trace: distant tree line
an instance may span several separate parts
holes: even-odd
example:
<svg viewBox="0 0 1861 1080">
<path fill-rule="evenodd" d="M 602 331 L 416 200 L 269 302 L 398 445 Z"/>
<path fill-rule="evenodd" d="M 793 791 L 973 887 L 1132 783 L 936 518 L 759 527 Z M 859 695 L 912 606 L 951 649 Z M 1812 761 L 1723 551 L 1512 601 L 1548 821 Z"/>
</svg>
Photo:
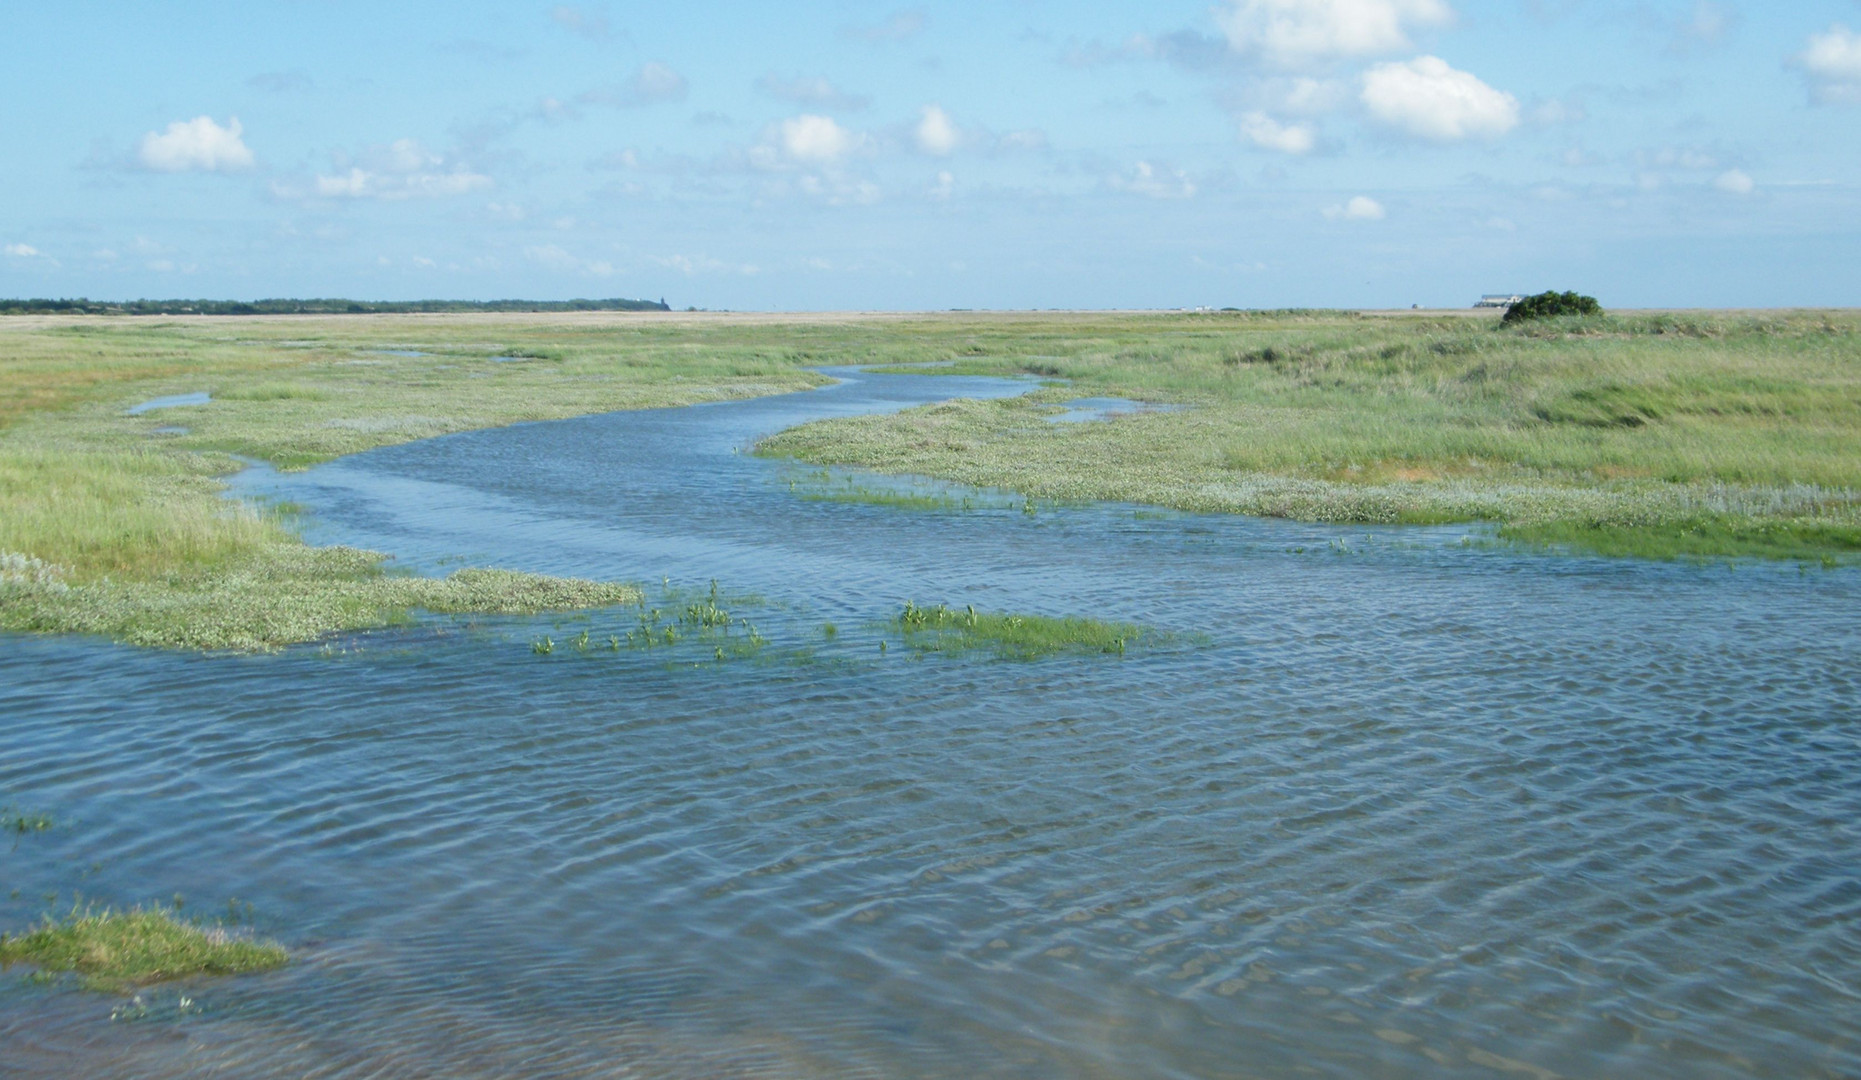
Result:
<svg viewBox="0 0 1861 1080">
<path fill-rule="evenodd" d="M 265 299 L 253 301 L 185 300 L 94 301 L 87 299 L 0 299 L 0 314 L 189 315 L 297 315 L 502 312 L 671 311 L 665 300 L 601 299 L 575 299 L 563 301 L 500 300 L 486 301 L 428 300 L 400 302 L 376 302 L 341 299 Z"/>
</svg>

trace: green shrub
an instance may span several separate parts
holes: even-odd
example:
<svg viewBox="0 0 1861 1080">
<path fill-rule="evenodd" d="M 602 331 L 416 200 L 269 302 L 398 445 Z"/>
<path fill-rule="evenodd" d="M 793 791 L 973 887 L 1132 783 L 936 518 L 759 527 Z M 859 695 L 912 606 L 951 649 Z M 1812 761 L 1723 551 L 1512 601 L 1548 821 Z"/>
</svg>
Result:
<svg viewBox="0 0 1861 1080">
<path fill-rule="evenodd" d="M 1594 316 L 1602 313 L 1602 308 L 1595 298 L 1570 291 L 1559 293 L 1555 291 L 1548 291 L 1527 297 L 1508 307 L 1502 320 L 1507 325 L 1529 320 L 1565 316 Z"/>
</svg>

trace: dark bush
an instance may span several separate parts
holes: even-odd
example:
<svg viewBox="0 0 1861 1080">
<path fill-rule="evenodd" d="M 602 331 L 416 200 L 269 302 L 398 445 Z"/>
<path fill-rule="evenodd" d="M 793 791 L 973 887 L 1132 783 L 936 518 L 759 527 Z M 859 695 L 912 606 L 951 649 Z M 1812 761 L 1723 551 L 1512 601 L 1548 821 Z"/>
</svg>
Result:
<svg viewBox="0 0 1861 1080">
<path fill-rule="evenodd" d="M 1568 291 L 1562 293 L 1547 291 L 1523 299 L 1507 308 L 1502 323 L 1511 324 L 1528 320 L 1564 316 L 1590 316 L 1602 314 L 1602 309 L 1595 298 Z"/>
</svg>

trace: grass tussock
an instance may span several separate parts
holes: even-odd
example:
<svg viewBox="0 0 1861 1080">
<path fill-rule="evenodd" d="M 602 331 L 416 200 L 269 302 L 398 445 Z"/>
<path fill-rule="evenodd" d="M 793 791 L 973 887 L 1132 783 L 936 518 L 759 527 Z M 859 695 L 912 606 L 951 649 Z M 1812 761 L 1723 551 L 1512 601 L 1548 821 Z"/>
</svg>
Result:
<svg viewBox="0 0 1861 1080">
<path fill-rule="evenodd" d="M 274 943 L 239 938 L 223 928 L 195 925 L 168 911 L 153 907 L 124 910 L 76 908 L 62 919 L 46 918 L 40 925 L 17 935 L 0 934 L 0 966 L 31 965 L 43 974 L 75 973 L 87 988 L 117 992 L 153 982 L 199 975 L 224 975 L 270 970 L 288 963 L 288 952 Z"/>
<path fill-rule="evenodd" d="M 972 606 L 959 611 L 942 605 L 927 608 L 908 602 L 893 623 L 909 647 L 921 653 L 960 653 L 986 649 L 1005 659 L 1028 660 L 1061 654 L 1123 654 L 1127 648 L 1156 636 L 1136 624 L 1105 622 L 1088 618 L 976 612 Z"/>
</svg>

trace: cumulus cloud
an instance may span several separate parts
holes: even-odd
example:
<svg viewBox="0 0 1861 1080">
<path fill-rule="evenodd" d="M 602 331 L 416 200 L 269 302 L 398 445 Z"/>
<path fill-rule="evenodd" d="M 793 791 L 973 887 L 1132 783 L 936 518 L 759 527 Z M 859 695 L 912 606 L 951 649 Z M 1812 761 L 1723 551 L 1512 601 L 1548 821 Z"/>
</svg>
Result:
<svg viewBox="0 0 1861 1080">
<path fill-rule="evenodd" d="M 1324 216 L 1332 220 L 1373 221 L 1382 220 L 1387 216 L 1385 208 L 1377 201 L 1365 196 L 1355 196 L 1343 204 L 1325 208 L 1323 212 Z"/>
<path fill-rule="evenodd" d="M 1454 69 L 1438 57 L 1424 56 L 1405 62 L 1390 62 L 1377 65 L 1364 74 L 1361 99 L 1371 116 L 1392 128 L 1422 139 L 1439 142 L 1497 138 L 1519 125 L 1520 105 L 1513 95 L 1494 89 L 1472 74 Z"/>
<path fill-rule="evenodd" d="M 669 65 L 655 61 L 644 64 L 623 84 L 587 91 L 579 95 L 576 100 L 584 104 L 607 105 L 623 107 L 639 107 L 683 100 L 688 95 L 689 87 L 687 80 Z"/>
<path fill-rule="evenodd" d="M 29 258 L 42 257 L 42 253 L 37 249 L 27 244 L 21 243 L 10 243 L 5 245 L 4 250 L 6 255 L 19 258 Z"/>
<path fill-rule="evenodd" d="M 455 196 L 490 187 L 492 179 L 459 163 L 449 163 L 444 156 L 428 151 L 413 139 L 401 139 L 385 147 L 374 148 L 362 154 L 357 162 L 340 158 L 333 173 L 315 176 L 310 193 L 322 198 L 395 200 Z M 294 189 L 276 188 L 279 195 L 298 195 Z"/>
<path fill-rule="evenodd" d="M 778 129 L 779 146 L 784 156 L 796 162 L 821 165 L 832 164 L 843 158 L 858 145 L 858 137 L 829 117 L 816 114 L 804 114 L 781 122 Z"/>
<path fill-rule="evenodd" d="M 764 74 L 755 84 L 757 90 L 773 98 L 805 106 L 852 111 L 865 109 L 870 99 L 861 95 L 849 94 L 837 88 L 824 77 L 797 77 L 785 80 L 773 74 Z"/>
<path fill-rule="evenodd" d="M 254 156 L 242 139 L 243 127 L 235 116 L 224 128 L 207 115 L 190 120 L 172 122 L 163 133 L 148 132 L 140 141 L 137 159 L 144 168 L 163 172 L 206 171 L 228 172 L 249 169 L 254 166 Z"/>
<path fill-rule="evenodd" d="M 1810 35 L 1805 50 L 1793 60 L 1808 80 L 1812 99 L 1825 104 L 1861 104 L 1861 35 L 1836 22 L 1828 30 Z"/>
<path fill-rule="evenodd" d="M 1357 58 L 1387 54 L 1411 48 L 1408 29 L 1444 24 L 1452 20 L 1453 12 L 1443 0 L 1230 0 L 1215 16 L 1233 51 L 1283 67 L 1297 67 L 1343 58 Z"/>
<path fill-rule="evenodd" d="M 1751 194 L 1756 188 L 1755 182 L 1751 176 L 1741 170 L 1734 168 L 1721 173 L 1714 181 L 1714 187 L 1723 192 L 1741 196 Z"/>
<path fill-rule="evenodd" d="M 1245 114 L 1239 120 L 1240 135 L 1257 146 L 1287 154 L 1300 155 L 1308 153 L 1317 145 L 1315 131 L 1310 124 L 1282 124 L 1266 114 L 1258 111 Z"/>
<path fill-rule="evenodd" d="M 919 149 L 925 153 L 936 156 L 947 156 L 955 150 L 961 141 L 961 133 L 944 109 L 932 103 L 921 110 L 920 119 L 914 130 L 914 139 Z"/>
<path fill-rule="evenodd" d="M 1106 181 L 1111 189 L 1159 199 L 1185 199 L 1193 197 L 1198 189 L 1183 170 L 1160 170 L 1147 161 L 1139 161 L 1130 175 L 1114 175 Z"/>
</svg>

